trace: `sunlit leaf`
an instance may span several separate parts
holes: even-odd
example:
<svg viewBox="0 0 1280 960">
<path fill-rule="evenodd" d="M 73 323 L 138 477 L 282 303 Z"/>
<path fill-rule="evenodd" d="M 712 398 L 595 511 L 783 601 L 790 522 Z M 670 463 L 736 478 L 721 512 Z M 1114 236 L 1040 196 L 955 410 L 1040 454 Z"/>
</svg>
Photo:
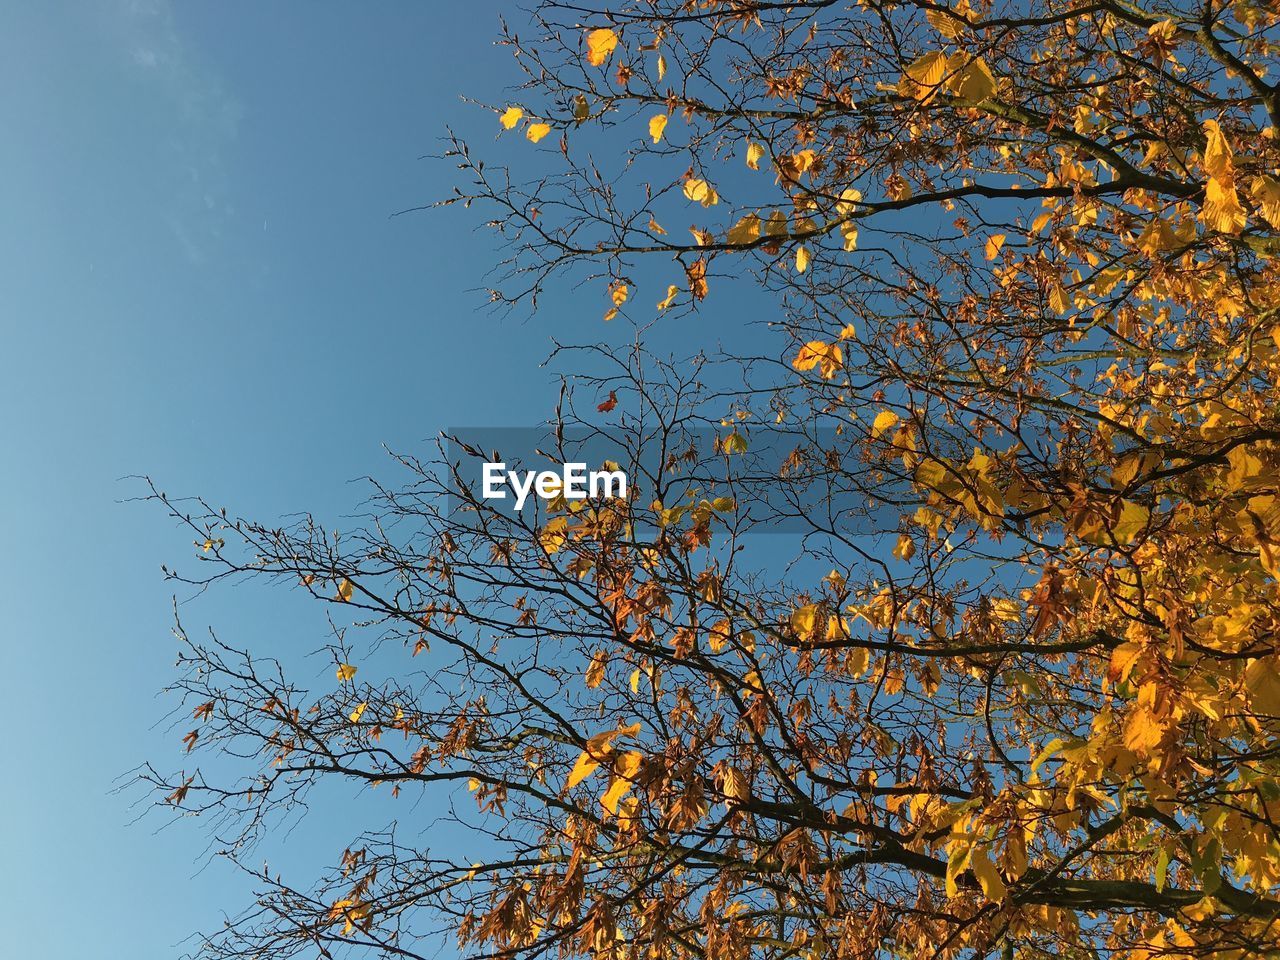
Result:
<svg viewBox="0 0 1280 960">
<path fill-rule="evenodd" d="M 591 30 L 587 37 L 587 62 L 594 66 L 601 66 L 606 62 L 618 45 L 618 36 L 612 29 L 606 28 Z"/>
<path fill-rule="evenodd" d="M 653 143 L 658 144 L 663 139 L 664 131 L 668 121 L 668 116 L 664 113 L 658 113 L 651 117 L 648 123 L 648 131 Z"/>
<path fill-rule="evenodd" d="M 719 196 L 715 189 L 705 180 L 698 178 L 691 178 L 686 180 L 683 186 L 684 195 L 691 201 L 699 203 L 706 208 L 719 203 Z"/>
</svg>

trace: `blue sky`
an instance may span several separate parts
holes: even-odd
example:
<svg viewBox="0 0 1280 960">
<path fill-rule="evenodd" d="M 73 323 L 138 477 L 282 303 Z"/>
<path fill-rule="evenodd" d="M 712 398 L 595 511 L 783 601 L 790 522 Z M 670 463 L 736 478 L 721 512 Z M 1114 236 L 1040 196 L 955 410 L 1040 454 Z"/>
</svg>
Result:
<svg viewBox="0 0 1280 960">
<path fill-rule="evenodd" d="M 600 304 L 549 303 L 541 318 L 487 313 L 478 291 L 495 253 L 475 214 L 388 215 L 443 194 L 448 167 L 427 161 L 447 123 L 489 142 L 497 128 L 492 116 L 459 103 L 462 92 L 497 98 L 512 77 L 509 56 L 492 46 L 500 3 L 169 3 L 158 0 L 7 1 L 0 43 L 0 202 L 5 226 L 0 232 L 0 394 L 6 410 L 0 492 L 0 578 L 6 603 L 3 656 L 9 731 L 0 801 L 7 850 L 0 878 L 7 953 L 55 958 L 170 957 L 181 938 L 245 900 L 248 886 L 220 862 L 201 869 L 207 835 L 189 824 L 162 830 L 154 817 L 133 824 L 135 795 L 112 795 L 114 780 L 144 759 L 182 763 L 159 690 L 174 676 L 169 596 L 158 565 L 189 556 L 187 539 L 154 508 L 121 502 L 139 491 L 126 475 L 150 473 L 170 492 L 203 493 L 250 516 L 269 518 L 304 508 L 337 515 L 356 504 L 351 478 L 391 470 L 382 446 L 407 447 L 453 424 L 511 423 L 510 405 L 549 412 L 555 384 L 536 362 L 548 351 L 548 315 L 561 335 L 600 334 Z M 241 627 L 294 643 L 278 609 L 250 596 L 189 613 L 195 629 L 212 620 L 235 640 Z M 299 836 L 342 841 L 323 818 Z"/>
</svg>

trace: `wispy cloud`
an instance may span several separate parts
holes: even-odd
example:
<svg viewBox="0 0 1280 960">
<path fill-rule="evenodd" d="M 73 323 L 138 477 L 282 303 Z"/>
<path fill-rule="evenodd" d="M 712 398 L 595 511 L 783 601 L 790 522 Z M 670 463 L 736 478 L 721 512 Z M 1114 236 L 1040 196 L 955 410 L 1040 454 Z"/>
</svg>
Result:
<svg viewBox="0 0 1280 960">
<path fill-rule="evenodd" d="M 155 99 L 152 108 L 162 125 L 158 145 L 163 188 L 168 192 L 165 217 L 178 243 L 193 262 L 202 262 L 219 239 L 234 212 L 224 160 L 236 138 L 242 108 L 226 90 L 220 78 L 180 34 L 171 0 L 116 0 L 119 5 L 112 20 L 118 35 L 115 39 L 127 65 Z"/>
</svg>

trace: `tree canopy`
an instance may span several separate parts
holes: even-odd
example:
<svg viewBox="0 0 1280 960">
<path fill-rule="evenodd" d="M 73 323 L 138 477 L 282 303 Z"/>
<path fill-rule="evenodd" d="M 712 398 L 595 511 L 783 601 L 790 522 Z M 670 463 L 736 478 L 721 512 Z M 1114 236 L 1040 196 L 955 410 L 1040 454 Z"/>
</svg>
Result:
<svg viewBox="0 0 1280 960">
<path fill-rule="evenodd" d="M 514 307 L 561 283 L 640 331 L 633 351 L 580 350 L 553 425 L 584 428 L 625 450 L 661 453 L 629 499 L 555 503 L 534 519 L 506 516 L 454 488 L 449 454 L 398 458 L 404 483 L 375 486 L 365 523 L 338 536 L 313 517 L 282 527 L 152 492 L 196 537 L 200 566 L 171 574 L 189 584 L 264 578 L 314 595 L 334 622 L 332 681 L 312 690 L 251 650 L 186 637 L 176 689 L 195 719 L 184 746 L 207 765 L 144 774 L 170 809 L 216 817 L 232 858 L 329 778 L 427 798 L 436 826 L 408 802 L 399 824 L 356 823 L 345 855 L 321 878 L 283 878 L 257 869 L 258 899 L 202 945 L 205 956 L 434 956 L 441 947 L 484 958 L 590 957 L 594 960 L 867 960 L 878 957 L 1233 958 L 1280 955 L 1280 569 L 1280 147 L 1280 9 L 1253 0 L 905 0 L 635 0 L 601 8 L 547 1 L 503 36 L 525 81 L 494 107 L 496 128 L 529 162 L 496 168 L 474 144 L 451 141 L 462 179 L 452 200 L 483 210 L 510 250 L 492 296 Z M 643 343 L 646 323 L 713 331 L 730 356 L 662 357 Z M 772 319 L 771 352 L 732 354 L 741 315 L 717 307 L 730 290 Z M 803 535 L 797 564 L 755 535 L 784 516 Z M 788 452 L 768 476 L 738 466 L 765 447 Z M 360 671 L 374 653 L 404 670 Z"/>
</svg>

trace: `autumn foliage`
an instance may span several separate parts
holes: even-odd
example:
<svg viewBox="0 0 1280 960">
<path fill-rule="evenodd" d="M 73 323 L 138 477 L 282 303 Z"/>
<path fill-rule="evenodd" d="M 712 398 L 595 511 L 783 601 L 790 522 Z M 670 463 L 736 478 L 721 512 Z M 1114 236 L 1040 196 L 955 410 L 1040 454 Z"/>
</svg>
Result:
<svg viewBox="0 0 1280 960">
<path fill-rule="evenodd" d="M 325 778 L 345 779 L 400 796 L 400 832 L 357 823 L 334 870 L 318 879 L 259 874 L 259 900 L 203 947 L 208 956 L 328 956 L 346 945 L 379 956 L 436 956 L 439 930 L 468 957 L 675 960 L 1040 957 L 1233 958 L 1280 955 L 1280 151 L 1280 10 L 1261 0 L 1023 2 L 638 0 L 597 11 L 552 1 L 504 37 L 527 81 L 494 106 L 503 145 L 542 173 L 500 170 L 458 140 L 451 147 L 464 181 L 455 197 L 486 211 L 512 251 L 494 299 L 514 305 L 558 284 L 583 284 L 608 323 L 677 324 L 731 346 L 744 319 L 716 299 L 729 290 L 775 321 L 769 355 L 675 360 L 587 351 L 556 420 L 596 425 L 623 448 L 663 442 L 680 463 L 733 464 L 770 439 L 795 450 L 775 476 L 685 495 L 654 474 L 629 502 L 558 503 L 535 523 L 446 506 L 440 464 L 404 457 L 408 485 L 376 489 L 371 522 L 338 538 L 312 520 L 278 529 L 156 494 L 193 532 L 206 565 L 174 576 L 201 584 L 253 575 L 314 594 L 338 625 L 326 684 L 312 691 L 248 652 L 189 640 L 177 689 L 194 712 L 182 774 L 147 773 L 170 807 L 234 823 L 232 856 Z M 785 491 L 798 486 L 802 540 L 751 540 Z M 437 824 L 423 836 L 409 795 L 425 794 Z M 684 448 L 693 421 L 717 435 L 711 449 Z M 190 772 L 203 755 L 218 772 Z"/>
</svg>

